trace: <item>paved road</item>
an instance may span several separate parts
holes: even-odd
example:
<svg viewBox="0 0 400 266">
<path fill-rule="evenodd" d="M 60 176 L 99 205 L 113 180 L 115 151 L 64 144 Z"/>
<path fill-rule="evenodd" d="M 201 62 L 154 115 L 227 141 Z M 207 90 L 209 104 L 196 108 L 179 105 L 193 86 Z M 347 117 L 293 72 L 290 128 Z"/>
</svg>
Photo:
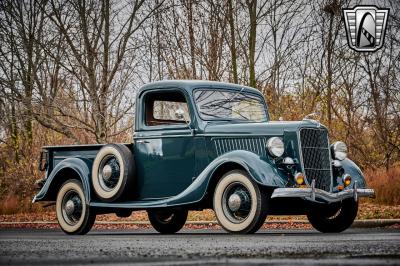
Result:
<svg viewBox="0 0 400 266">
<path fill-rule="evenodd" d="M 151 230 L 119 231 L 91 231 L 87 236 L 68 236 L 57 230 L 44 230 L 2 229 L 0 233 L 0 264 L 33 264 L 37 265 L 50 264 L 83 264 L 94 263 L 98 264 L 183 265 L 218 265 L 229 264 L 233 265 L 288 264 L 333 264 L 400 265 L 400 230 L 388 229 L 352 229 L 340 234 L 321 234 L 311 230 L 284 231 L 280 230 L 262 231 L 254 235 L 230 235 L 218 230 L 184 230 L 180 233 L 175 235 L 160 235 Z"/>
</svg>

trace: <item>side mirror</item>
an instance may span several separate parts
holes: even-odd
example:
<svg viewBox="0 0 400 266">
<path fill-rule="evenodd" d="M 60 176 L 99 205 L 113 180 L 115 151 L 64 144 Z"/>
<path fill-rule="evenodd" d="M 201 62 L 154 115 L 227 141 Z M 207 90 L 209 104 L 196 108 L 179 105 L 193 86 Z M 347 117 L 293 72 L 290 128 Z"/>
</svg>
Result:
<svg viewBox="0 0 400 266">
<path fill-rule="evenodd" d="M 180 120 L 185 120 L 184 117 L 185 111 L 182 109 L 180 108 L 176 110 L 175 113 L 175 117 Z"/>
</svg>

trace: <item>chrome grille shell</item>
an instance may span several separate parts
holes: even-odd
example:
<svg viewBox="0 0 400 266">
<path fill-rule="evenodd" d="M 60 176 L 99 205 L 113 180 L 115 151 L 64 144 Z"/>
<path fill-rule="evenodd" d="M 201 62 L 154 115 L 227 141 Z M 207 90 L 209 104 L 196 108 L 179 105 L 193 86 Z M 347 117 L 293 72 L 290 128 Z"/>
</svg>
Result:
<svg viewBox="0 0 400 266">
<path fill-rule="evenodd" d="M 316 187 L 317 188 L 327 191 L 332 191 L 333 177 L 331 163 L 331 155 L 329 145 L 328 131 L 324 128 L 301 128 L 298 134 L 302 168 L 309 185 L 314 178 Z"/>
</svg>

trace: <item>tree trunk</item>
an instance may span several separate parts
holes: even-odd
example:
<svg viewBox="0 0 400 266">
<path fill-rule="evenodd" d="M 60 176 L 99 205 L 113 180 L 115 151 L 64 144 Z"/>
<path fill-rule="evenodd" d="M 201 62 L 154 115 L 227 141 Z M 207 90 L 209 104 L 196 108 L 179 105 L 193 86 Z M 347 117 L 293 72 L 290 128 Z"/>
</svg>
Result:
<svg viewBox="0 0 400 266">
<path fill-rule="evenodd" d="M 195 79 L 196 79 L 196 70 L 195 51 L 195 41 L 193 25 L 193 1 L 191 0 L 189 0 L 187 4 L 188 22 L 189 43 L 190 45 L 191 64 L 192 72 L 192 78 Z"/>
<path fill-rule="evenodd" d="M 237 63 L 237 55 L 236 46 L 235 33 L 235 29 L 233 11 L 232 0 L 228 0 L 228 17 L 230 29 L 230 46 L 231 58 L 232 70 L 233 78 L 233 82 L 237 84 L 238 82 Z"/>
<path fill-rule="evenodd" d="M 247 1 L 247 5 L 249 13 L 250 20 L 250 24 L 249 41 L 248 39 L 249 45 L 249 85 L 252 87 L 256 87 L 255 66 L 255 54 L 256 50 L 257 18 L 256 8 L 257 6 L 257 1 L 255 0 L 250 0 L 252 1 Z"/>
</svg>

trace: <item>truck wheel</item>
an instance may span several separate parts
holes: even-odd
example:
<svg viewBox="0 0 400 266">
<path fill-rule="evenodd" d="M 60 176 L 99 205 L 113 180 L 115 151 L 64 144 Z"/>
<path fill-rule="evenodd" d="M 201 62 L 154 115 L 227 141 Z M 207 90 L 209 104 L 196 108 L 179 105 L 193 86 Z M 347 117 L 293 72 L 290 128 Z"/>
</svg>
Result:
<svg viewBox="0 0 400 266">
<path fill-rule="evenodd" d="M 147 211 L 150 222 L 156 231 L 162 234 L 172 234 L 177 232 L 183 227 L 186 222 L 188 214 L 188 210 L 149 210 Z"/>
<path fill-rule="evenodd" d="M 336 233 L 341 232 L 345 230 L 351 226 L 355 219 L 357 215 L 358 209 L 358 203 L 353 198 L 349 198 L 344 200 L 338 205 L 331 208 L 319 207 L 313 209 L 307 216 L 309 221 L 314 228 L 319 231 L 325 233 Z"/>
<path fill-rule="evenodd" d="M 214 194 L 213 203 L 215 214 L 220 225 L 227 231 L 231 233 L 255 233 L 263 224 L 267 215 L 267 202 L 269 197 L 267 192 L 260 188 L 256 183 L 251 180 L 246 172 L 238 170 L 234 170 L 225 174 L 217 184 Z"/>
<path fill-rule="evenodd" d="M 92 171 L 92 182 L 95 193 L 100 199 L 106 202 L 111 202 L 121 197 L 129 189 L 133 189 L 129 186 L 133 183 L 135 164 L 132 152 L 125 145 L 119 144 L 109 144 L 101 148 L 94 161 Z"/>
<path fill-rule="evenodd" d="M 90 231 L 95 221 L 96 215 L 90 208 L 85 198 L 84 193 L 81 182 L 77 180 L 67 180 L 61 187 L 58 193 L 56 201 L 56 213 L 59 225 L 64 232 L 68 234 L 83 235 Z"/>
</svg>

